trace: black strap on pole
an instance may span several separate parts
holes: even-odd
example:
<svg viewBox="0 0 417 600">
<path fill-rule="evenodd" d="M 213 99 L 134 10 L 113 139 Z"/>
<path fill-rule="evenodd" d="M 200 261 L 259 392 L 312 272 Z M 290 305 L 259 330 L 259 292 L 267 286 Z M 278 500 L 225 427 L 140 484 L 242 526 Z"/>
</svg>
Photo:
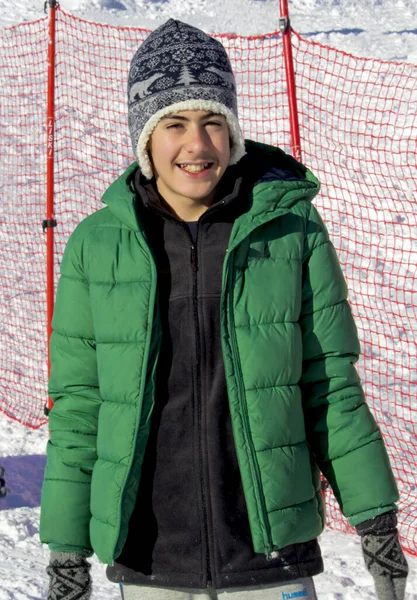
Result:
<svg viewBox="0 0 417 600">
<path fill-rule="evenodd" d="M 286 33 L 290 26 L 290 21 L 289 17 L 283 16 L 285 17 L 280 17 L 279 22 L 279 29 L 282 34 Z"/>
<path fill-rule="evenodd" d="M 50 8 L 55 8 L 59 6 L 59 4 L 57 0 L 46 0 L 44 4 L 44 12 L 47 13 L 47 9 Z"/>
<path fill-rule="evenodd" d="M 45 219 L 42 222 L 42 226 L 44 234 L 48 228 L 52 228 L 57 226 L 57 221 L 54 219 Z"/>
</svg>

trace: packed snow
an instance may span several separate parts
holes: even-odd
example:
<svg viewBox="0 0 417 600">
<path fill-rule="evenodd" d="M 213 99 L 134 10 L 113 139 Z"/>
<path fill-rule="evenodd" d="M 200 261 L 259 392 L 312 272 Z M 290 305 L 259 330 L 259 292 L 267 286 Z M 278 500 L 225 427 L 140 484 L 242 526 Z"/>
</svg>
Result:
<svg viewBox="0 0 417 600">
<path fill-rule="evenodd" d="M 356 55 L 381 59 L 405 61 L 417 64 L 417 1 L 411 0 L 288 0 L 292 27 L 306 38 L 330 45 Z M 84 19 L 124 26 L 137 26 L 153 29 L 171 17 L 182 19 L 209 32 L 215 33 L 224 32 L 248 35 L 271 32 L 279 29 L 279 0 L 187 0 L 60 0 L 60 8 Z M 0 23 L 11 24 L 38 19 L 43 16 L 43 0 L 0 0 Z"/>
<path fill-rule="evenodd" d="M 42 600 L 46 598 L 47 578 L 45 571 L 49 556 L 48 548 L 41 545 L 38 538 L 40 493 L 42 480 L 41 474 L 45 461 L 44 453 L 47 434 L 46 429 L 30 430 L 8 418 L 0 412 L 0 427 L 2 434 L 0 441 L 0 463 L 6 467 L 7 484 L 10 489 L 9 495 L 0 502 L 0 541 L 1 545 L 0 560 L 0 600 Z M 326 530 L 320 539 L 325 565 L 324 573 L 314 578 L 319 600 L 376 600 L 372 579 L 364 566 L 358 536 Z M 117 586 L 106 579 L 104 566 L 94 557 L 92 572 L 94 586 L 91 600 L 119 600 L 120 596 Z M 406 600 L 417 600 L 417 558 L 407 556 L 410 568 Z"/>
<path fill-rule="evenodd" d="M 6 469 L 6 483 L 10 493 L 0 501 L 0 600 L 40 600 L 46 598 L 47 580 L 45 569 L 49 555 L 48 549 L 40 544 L 38 534 L 40 494 L 44 466 L 47 429 L 31 430 L 9 419 L 0 412 L 0 465 Z M 321 42 L 355 55 L 417 64 L 417 0 L 296 0 L 289 3 L 292 27 L 305 38 Z M 277 30 L 279 25 L 278 0 L 134 0 L 61 0 L 60 6 L 69 13 L 89 20 L 123 26 L 138 26 L 153 29 L 170 17 L 180 18 L 209 32 L 225 32 L 249 35 Z M 358 536 L 326 530 L 320 540 L 325 562 L 325 572 L 315 579 L 319 600 L 364 600 L 376 598 L 371 577 L 364 568 Z M 43 17 L 43 2 L 39 0 L 0 0 L 0 25 L 7 26 Z M 104 566 L 93 558 L 93 600 L 115 600 L 120 597 L 117 586 L 107 581 Z M 406 600 L 417 600 L 417 557 L 408 556 L 410 571 Z"/>
</svg>

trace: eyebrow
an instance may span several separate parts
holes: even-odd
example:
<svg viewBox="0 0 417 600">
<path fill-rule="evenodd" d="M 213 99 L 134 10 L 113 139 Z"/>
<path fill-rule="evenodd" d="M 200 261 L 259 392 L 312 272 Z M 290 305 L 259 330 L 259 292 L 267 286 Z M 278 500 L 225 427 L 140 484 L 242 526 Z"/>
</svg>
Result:
<svg viewBox="0 0 417 600">
<path fill-rule="evenodd" d="M 188 121 L 190 120 L 186 117 L 181 115 L 172 114 L 168 114 L 161 118 L 161 120 L 165 120 L 172 119 L 180 121 Z M 200 118 L 200 120 L 202 120 L 213 117 L 221 117 L 225 118 L 223 114 L 220 113 L 210 112 Z"/>
</svg>

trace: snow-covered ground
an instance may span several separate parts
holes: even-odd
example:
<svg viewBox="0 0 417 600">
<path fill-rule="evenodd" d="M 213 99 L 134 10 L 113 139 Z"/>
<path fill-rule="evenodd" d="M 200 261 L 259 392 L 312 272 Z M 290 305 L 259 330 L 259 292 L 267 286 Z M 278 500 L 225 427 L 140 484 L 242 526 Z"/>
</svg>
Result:
<svg viewBox="0 0 417 600">
<path fill-rule="evenodd" d="M 417 0 L 288 0 L 292 27 L 306 38 L 333 46 L 360 56 L 406 61 L 417 64 Z M 224 32 L 246 35 L 270 32 L 278 29 L 279 17 L 279 0 L 188 0 L 60 0 L 60 6 L 72 14 L 86 19 L 123 26 L 137 26 L 153 29 L 170 17 L 179 18 L 213 33 Z M 43 0 L 0 0 L 0 23 L 16 23 L 40 18 L 43 14 Z"/>
<path fill-rule="evenodd" d="M 30 430 L 12 421 L 0 412 L 0 463 L 6 466 L 7 483 L 11 490 L 6 499 L 0 500 L 0 600 L 40 600 L 46 598 L 47 577 L 45 571 L 49 555 L 48 549 L 40 544 L 38 536 L 39 506 L 41 483 L 41 471 L 44 465 L 44 452 L 47 435 L 45 428 L 38 430 Z M 348 535 L 327 529 L 320 539 L 325 565 L 325 572 L 315 578 L 319 600 L 376 600 L 372 579 L 366 570 L 362 559 L 359 538 L 355 535 Z M 92 572 L 94 586 L 92 600 L 118 600 L 120 596 L 116 585 L 108 582 L 105 576 L 105 568 L 95 557 Z M 417 600 L 417 558 L 409 557 L 410 573 L 406 600 Z M 6 505 L 11 508 L 2 509 Z"/>
<path fill-rule="evenodd" d="M 48 560 L 48 550 L 39 543 L 38 530 L 40 491 L 45 460 L 46 427 L 34 432 L 0 414 L 0 464 L 6 468 L 6 477 L 10 493 L 5 499 L 0 499 L 0 600 L 40 600 L 46 597 L 46 575 L 44 570 Z M 407 61 L 417 65 L 417 0 L 293 0 L 290 4 L 292 25 L 303 37 L 330 45 L 356 55 L 389 60 Z M 152 29 L 170 17 L 180 18 L 211 32 L 229 32 L 247 35 L 266 32 L 278 29 L 278 0 L 118 0 L 61 0 L 60 4 L 63 9 L 81 18 L 124 26 L 140 26 Z M 317 578 L 316 583 L 320 600 L 364 600 L 376 598 L 371 579 L 363 564 L 358 538 L 328 530 L 320 537 L 325 561 L 325 572 Z M 9 25 L 41 18 L 43 14 L 43 0 L 0 0 L 0 25 Z M 94 559 L 93 570 L 94 589 L 93 600 L 116 600 L 119 596 L 117 587 L 106 580 L 103 566 Z M 410 572 L 407 600 L 417 600 L 417 558 L 409 557 Z"/>
</svg>

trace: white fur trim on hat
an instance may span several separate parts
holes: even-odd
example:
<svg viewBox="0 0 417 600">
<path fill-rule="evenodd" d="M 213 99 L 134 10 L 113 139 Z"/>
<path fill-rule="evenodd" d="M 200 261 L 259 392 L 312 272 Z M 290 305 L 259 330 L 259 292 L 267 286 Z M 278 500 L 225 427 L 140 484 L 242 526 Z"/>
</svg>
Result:
<svg viewBox="0 0 417 600">
<path fill-rule="evenodd" d="M 244 140 L 237 117 L 223 103 L 201 99 L 190 99 L 167 106 L 157 112 L 147 121 L 140 134 L 137 145 L 137 159 L 142 174 L 148 179 L 152 179 L 153 173 L 151 163 L 146 148 L 149 139 L 158 122 L 166 115 L 172 113 L 189 110 L 205 110 L 224 115 L 228 126 L 230 135 L 233 143 L 230 156 L 229 165 L 235 164 L 244 156 L 245 152 Z"/>
</svg>

